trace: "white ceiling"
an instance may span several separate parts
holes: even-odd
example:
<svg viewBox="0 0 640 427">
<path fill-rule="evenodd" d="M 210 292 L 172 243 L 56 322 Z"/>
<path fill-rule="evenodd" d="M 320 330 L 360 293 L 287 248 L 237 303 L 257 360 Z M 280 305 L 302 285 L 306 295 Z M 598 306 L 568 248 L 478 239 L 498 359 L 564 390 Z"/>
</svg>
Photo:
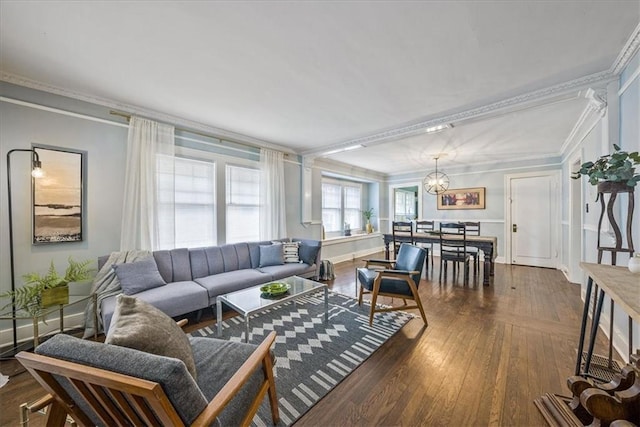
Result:
<svg viewBox="0 0 640 427">
<path fill-rule="evenodd" d="M 366 1 L 300 2 L 278 1 L 249 2 L 99 1 L 0 1 L 0 68 L 3 80 L 36 82 L 78 95 L 125 104 L 138 111 L 157 112 L 286 147 L 301 154 L 316 154 L 364 140 L 364 148 L 327 157 L 346 163 L 389 174 L 431 168 L 436 153 L 447 152 L 443 164 L 556 156 L 587 103 L 584 88 L 600 85 L 640 21 L 640 1 Z M 430 136 L 422 132 L 426 124 L 460 116 L 451 129 Z M 496 109 L 482 119 L 466 119 L 469 111 L 505 101 L 508 108 Z M 527 101 L 544 99 L 538 94 L 546 92 L 549 105 L 532 107 Z"/>
</svg>

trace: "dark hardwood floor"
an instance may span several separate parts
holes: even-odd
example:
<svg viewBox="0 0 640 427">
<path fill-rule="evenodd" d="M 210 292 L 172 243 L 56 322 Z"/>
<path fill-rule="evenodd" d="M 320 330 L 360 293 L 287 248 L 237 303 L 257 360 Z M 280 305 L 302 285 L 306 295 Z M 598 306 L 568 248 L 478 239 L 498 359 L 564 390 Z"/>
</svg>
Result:
<svg viewBox="0 0 640 427">
<path fill-rule="evenodd" d="M 419 316 L 411 321 L 297 422 L 299 426 L 395 425 L 508 426 L 529 426 L 546 425 L 532 400 L 546 392 L 567 394 L 566 378 L 573 374 L 582 306 L 579 286 L 568 283 L 560 271 L 533 267 L 498 265 L 491 286 L 482 286 L 480 277 L 464 287 L 461 278 L 455 282 L 451 276 L 439 284 L 437 264 L 421 282 L 419 290 L 430 325 L 425 328 Z M 0 389 L 1 412 L 0 425 L 18 426 L 19 403 L 37 398 L 43 392 L 27 373 L 21 373 L 16 361 L 0 363 L 0 372 L 11 376 L 9 384 Z M 332 290 L 355 297 L 354 268 L 364 263 L 358 259 L 335 265 L 336 279 L 329 283 Z M 187 326 L 189 331 L 214 323 L 208 312 L 201 322 Z M 596 353 L 606 354 L 606 345 L 601 333 Z M 31 415 L 33 426 L 43 425 L 41 415 Z M 382 299 L 382 303 L 394 303 L 389 299 Z"/>
</svg>

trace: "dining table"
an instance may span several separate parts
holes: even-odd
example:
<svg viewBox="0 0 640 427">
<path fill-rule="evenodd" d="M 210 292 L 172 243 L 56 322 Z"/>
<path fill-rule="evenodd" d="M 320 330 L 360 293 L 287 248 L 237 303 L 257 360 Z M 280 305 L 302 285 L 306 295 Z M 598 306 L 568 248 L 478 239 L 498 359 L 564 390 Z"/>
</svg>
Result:
<svg viewBox="0 0 640 427">
<path fill-rule="evenodd" d="M 475 236 L 466 235 L 466 246 L 473 247 L 483 252 L 484 256 L 483 271 L 484 269 L 483 280 L 483 285 L 488 286 L 490 283 L 490 278 L 495 274 L 495 260 L 497 256 L 497 237 L 493 236 Z M 440 234 L 437 230 L 432 232 L 395 233 L 396 240 L 404 241 L 408 243 L 425 243 L 438 244 L 440 241 Z M 394 241 L 394 235 L 391 233 L 383 233 L 385 252 L 385 259 L 390 259 L 389 244 Z M 448 238 L 453 237 L 448 234 Z"/>
</svg>

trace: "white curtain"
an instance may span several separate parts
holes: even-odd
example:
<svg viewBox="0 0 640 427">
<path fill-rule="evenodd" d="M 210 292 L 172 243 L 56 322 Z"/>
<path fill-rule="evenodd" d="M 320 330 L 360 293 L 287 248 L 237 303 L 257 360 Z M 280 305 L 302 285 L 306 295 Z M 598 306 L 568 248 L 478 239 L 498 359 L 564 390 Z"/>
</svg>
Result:
<svg viewBox="0 0 640 427">
<path fill-rule="evenodd" d="M 174 193 L 173 189 L 174 127 L 167 125 L 132 116 L 129 126 L 121 236 L 121 250 L 160 250 L 160 240 L 165 241 L 168 236 L 173 236 Z M 160 214 L 162 210 L 162 228 L 160 222 Z M 160 178 L 158 172 L 159 165 L 162 173 Z"/>
<path fill-rule="evenodd" d="M 287 237 L 286 226 L 286 217 L 284 167 L 284 156 L 282 152 L 266 149 L 261 149 L 260 154 L 260 168 L 261 172 L 260 189 L 260 239 L 264 240 L 277 239 Z"/>
</svg>

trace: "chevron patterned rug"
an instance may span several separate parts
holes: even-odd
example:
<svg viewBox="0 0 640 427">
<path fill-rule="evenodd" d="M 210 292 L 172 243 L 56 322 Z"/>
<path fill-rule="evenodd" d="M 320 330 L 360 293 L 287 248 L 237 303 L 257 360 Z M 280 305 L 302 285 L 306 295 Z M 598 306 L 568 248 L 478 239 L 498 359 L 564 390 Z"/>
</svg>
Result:
<svg viewBox="0 0 640 427">
<path fill-rule="evenodd" d="M 252 316 L 249 342 L 258 343 L 273 329 L 277 332 L 274 350 L 276 358 L 275 373 L 281 421 L 279 425 L 291 425 L 332 389 L 352 372 L 414 316 L 405 312 L 399 311 L 376 314 L 372 328 L 368 324 L 369 305 L 358 306 L 357 300 L 329 291 L 329 325 L 324 324 L 324 300 L 322 291 L 314 294 Z M 244 321 L 238 316 L 223 322 L 223 340 L 244 341 Z M 272 426 L 268 403 L 266 398 L 252 422 L 256 426 Z M 192 332 L 193 336 L 216 336 L 215 325 Z"/>
</svg>

